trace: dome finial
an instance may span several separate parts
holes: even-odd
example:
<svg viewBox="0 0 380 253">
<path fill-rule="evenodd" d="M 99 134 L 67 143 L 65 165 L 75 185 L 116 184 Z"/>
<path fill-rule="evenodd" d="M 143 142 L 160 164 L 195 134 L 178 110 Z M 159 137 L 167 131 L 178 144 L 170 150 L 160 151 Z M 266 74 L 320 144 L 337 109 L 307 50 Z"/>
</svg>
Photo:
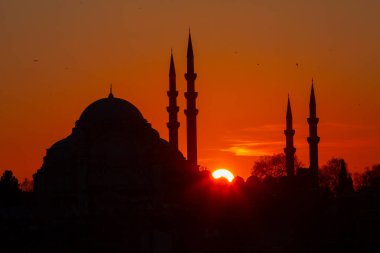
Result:
<svg viewBox="0 0 380 253">
<path fill-rule="evenodd" d="M 110 85 L 110 92 L 108 98 L 114 98 L 112 91 L 112 82 Z"/>
</svg>

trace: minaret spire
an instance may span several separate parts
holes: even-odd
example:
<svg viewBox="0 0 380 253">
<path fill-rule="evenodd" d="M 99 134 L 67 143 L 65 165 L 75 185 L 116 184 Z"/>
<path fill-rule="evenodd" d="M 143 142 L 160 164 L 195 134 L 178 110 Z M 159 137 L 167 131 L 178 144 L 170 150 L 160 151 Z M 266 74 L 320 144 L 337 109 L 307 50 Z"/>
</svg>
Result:
<svg viewBox="0 0 380 253">
<path fill-rule="evenodd" d="M 291 129 L 292 127 L 292 113 L 290 101 L 290 97 L 288 93 L 287 109 L 286 117 L 287 123 L 287 128 L 290 128 L 288 127 L 289 125 Z"/>
<path fill-rule="evenodd" d="M 286 158 L 286 168 L 287 176 L 289 177 L 293 177 L 295 173 L 294 163 L 294 155 L 296 151 L 294 147 L 294 142 L 293 138 L 294 138 L 295 131 L 293 128 L 293 121 L 291 107 L 289 95 L 288 94 L 288 99 L 286 117 L 286 130 L 284 130 L 284 133 L 286 137 L 286 148 L 285 146 L 284 151 Z"/>
<path fill-rule="evenodd" d="M 310 106 L 310 115 L 314 117 L 316 117 L 316 102 L 314 90 L 313 79 L 312 80 L 312 84 L 311 88 L 310 101 L 309 108 Z"/>
<path fill-rule="evenodd" d="M 170 64 L 169 73 L 169 77 L 175 77 L 176 75 L 174 62 L 172 48 L 171 50 Z M 175 85 L 175 82 L 174 83 Z"/>
<path fill-rule="evenodd" d="M 189 31 L 188 43 L 187 54 L 187 73 L 194 73 L 194 56 L 192 42 L 190 30 Z"/>
<path fill-rule="evenodd" d="M 318 144 L 320 140 L 320 138 L 317 133 L 317 127 L 319 120 L 320 119 L 316 117 L 316 102 L 313 82 L 313 78 L 312 81 L 309 108 L 310 113 L 308 118 L 307 121 L 309 125 L 309 136 L 307 140 L 309 144 L 309 155 L 310 165 L 309 167 L 312 178 L 313 183 L 312 181 L 314 187 L 318 187 L 318 172 L 319 168 L 318 161 Z"/>
<path fill-rule="evenodd" d="M 197 159 L 197 133 L 196 118 L 198 111 L 196 108 L 196 99 L 198 94 L 195 90 L 195 82 L 197 75 L 194 71 L 194 56 L 191 37 L 190 30 L 189 32 L 187 54 L 187 73 L 185 73 L 185 78 L 187 81 L 187 90 L 185 93 L 185 97 L 187 101 L 187 108 L 185 109 L 185 113 L 187 121 L 187 158 L 190 164 L 193 168 L 197 168 L 198 164 Z"/>
<path fill-rule="evenodd" d="M 172 49 L 171 52 L 170 62 L 169 75 L 169 90 L 167 94 L 169 98 L 169 106 L 167 107 L 167 111 L 169 114 L 169 120 L 167 124 L 167 126 L 169 130 L 169 142 L 174 148 L 178 149 L 178 129 L 180 124 L 178 121 L 178 114 L 179 108 L 177 105 L 177 100 L 178 92 L 176 89 L 176 76 L 173 56 Z"/>
</svg>

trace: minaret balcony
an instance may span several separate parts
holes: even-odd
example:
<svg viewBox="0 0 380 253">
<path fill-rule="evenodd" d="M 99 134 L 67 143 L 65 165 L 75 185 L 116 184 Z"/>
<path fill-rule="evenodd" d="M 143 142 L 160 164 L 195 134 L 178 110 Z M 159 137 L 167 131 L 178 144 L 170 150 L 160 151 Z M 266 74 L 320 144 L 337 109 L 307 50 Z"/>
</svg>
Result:
<svg viewBox="0 0 380 253">
<path fill-rule="evenodd" d="M 189 91 L 184 93 L 186 99 L 196 99 L 198 95 L 198 92 L 193 92 Z"/>
<path fill-rule="evenodd" d="M 309 117 L 308 119 L 307 117 L 307 122 L 310 124 L 318 124 L 319 120 L 319 118 L 315 117 Z"/>
<path fill-rule="evenodd" d="M 285 131 L 284 129 L 284 134 L 287 136 L 294 136 L 295 132 L 295 130 L 293 129 L 286 129 Z"/>
<path fill-rule="evenodd" d="M 193 108 L 191 109 L 185 109 L 184 111 L 186 116 L 196 116 L 198 113 L 198 109 Z"/>
<path fill-rule="evenodd" d="M 286 155 L 294 155 L 296 151 L 296 148 L 292 147 L 288 147 L 284 148 L 284 151 Z"/>
<path fill-rule="evenodd" d="M 307 140 L 309 144 L 318 144 L 320 140 L 320 137 L 316 136 L 312 136 L 314 137 L 307 137 Z"/>
<path fill-rule="evenodd" d="M 169 97 L 177 97 L 178 95 L 178 91 L 174 90 L 171 90 L 167 91 L 168 98 Z"/>
<path fill-rule="evenodd" d="M 178 122 L 168 122 L 167 125 L 168 128 L 171 129 L 178 129 L 180 125 L 180 123 Z"/>
<path fill-rule="evenodd" d="M 177 106 L 168 106 L 167 108 L 167 112 L 172 113 L 178 113 L 179 111 L 179 107 Z"/>
<path fill-rule="evenodd" d="M 197 74 L 195 73 L 185 73 L 185 75 L 184 75 L 186 80 L 188 81 L 192 81 L 196 80 L 197 76 Z"/>
</svg>

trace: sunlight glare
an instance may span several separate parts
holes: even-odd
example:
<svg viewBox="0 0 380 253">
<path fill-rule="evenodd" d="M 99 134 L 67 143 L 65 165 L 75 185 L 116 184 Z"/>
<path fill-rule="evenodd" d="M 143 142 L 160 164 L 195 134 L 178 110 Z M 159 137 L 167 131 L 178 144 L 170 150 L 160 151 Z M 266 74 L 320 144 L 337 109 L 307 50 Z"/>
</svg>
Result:
<svg viewBox="0 0 380 253">
<path fill-rule="evenodd" d="M 215 170 L 212 174 L 212 176 L 216 179 L 218 179 L 222 177 L 226 179 L 231 183 L 234 178 L 234 176 L 229 170 L 225 169 L 217 169 L 219 170 Z"/>
</svg>

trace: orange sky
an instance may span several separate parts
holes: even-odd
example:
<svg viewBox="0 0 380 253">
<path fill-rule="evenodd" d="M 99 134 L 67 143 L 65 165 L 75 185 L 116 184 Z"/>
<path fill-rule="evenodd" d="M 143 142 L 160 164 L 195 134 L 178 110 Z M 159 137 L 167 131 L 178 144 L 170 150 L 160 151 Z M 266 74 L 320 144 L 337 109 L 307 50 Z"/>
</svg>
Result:
<svg viewBox="0 0 380 253">
<path fill-rule="evenodd" d="M 0 170 L 12 169 L 18 178 L 30 177 L 40 167 L 47 148 L 69 134 L 80 114 L 91 102 L 108 95 L 109 83 L 113 83 L 115 96 L 126 99 L 135 104 L 156 130 L 166 139 L 168 73 L 170 48 L 174 49 L 180 110 L 180 148 L 186 156 L 184 105 L 186 49 L 188 28 L 191 27 L 195 54 L 199 112 L 198 121 L 199 163 L 212 170 L 219 167 L 229 168 L 236 174 L 247 177 L 257 155 L 283 152 L 286 102 L 288 91 L 291 98 L 296 133 L 295 137 L 296 153 L 304 163 L 308 165 L 307 125 L 308 103 L 312 76 L 315 81 L 320 142 L 320 165 L 333 156 L 345 158 L 351 171 L 360 171 L 366 166 L 379 163 L 380 129 L 380 70 L 380 34 L 379 1 L 329 0 L 290 1 L 218 0 L 149 1 L 145 0 L 35 0 L 0 0 Z"/>
</svg>

